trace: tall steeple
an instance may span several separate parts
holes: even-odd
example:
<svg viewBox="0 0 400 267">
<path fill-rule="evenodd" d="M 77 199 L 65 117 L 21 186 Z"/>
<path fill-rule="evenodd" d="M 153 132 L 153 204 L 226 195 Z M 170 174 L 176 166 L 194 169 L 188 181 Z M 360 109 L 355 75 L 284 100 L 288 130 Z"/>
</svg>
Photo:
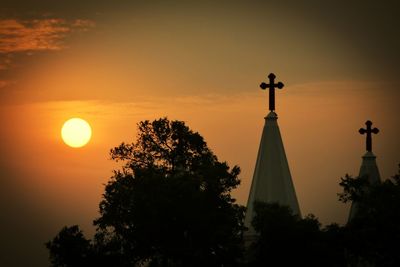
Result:
<svg viewBox="0 0 400 267">
<path fill-rule="evenodd" d="M 275 111 L 275 87 L 282 89 L 284 85 L 280 82 L 275 84 L 274 80 L 276 76 L 272 73 L 268 76 L 270 84 L 263 83 L 259 86 L 263 89 L 269 88 L 269 113 L 265 118 L 265 123 L 262 134 L 256 163 L 251 187 L 247 204 L 247 209 L 245 217 L 245 226 L 249 228 L 246 234 L 248 238 L 256 234 L 251 224 L 254 215 L 253 205 L 254 201 L 259 201 L 272 203 L 276 202 L 290 207 L 294 213 L 300 215 L 300 211 L 293 183 L 280 132 L 277 121 L 278 117 Z"/>
<path fill-rule="evenodd" d="M 379 133 L 379 129 L 370 127 L 372 126 L 372 122 L 368 120 L 365 124 L 366 124 L 366 129 L 361 128 L 359 131 L 360 134 L 366 134 L 366 148 L 367 152 L 362 157 L 362 162 L 359 173 L 359 177 L 367 177 L 369 184 L 373 185 L 381 182 L 380 174 L 378 167 L 376 163 L 376 157 L 372 151 L 372 134 L 376 134 Z M 356 216 L 358 208 L 357 202 L 353 202 L 351 207 L 349 216 L 348 221 L 349 222 Z"/>
</svg>

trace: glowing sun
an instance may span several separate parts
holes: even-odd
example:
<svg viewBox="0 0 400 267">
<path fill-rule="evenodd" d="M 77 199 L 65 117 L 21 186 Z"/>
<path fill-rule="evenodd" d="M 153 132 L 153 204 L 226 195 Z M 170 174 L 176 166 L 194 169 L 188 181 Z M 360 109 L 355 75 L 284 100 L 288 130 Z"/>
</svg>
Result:
<svg viewBox="0 0 400 267">
<path fill-rule="evenodd" d="M 85 146 L 90 140 L 91 138 L 92 133 L 90 125 L 84 120 L 79 118 L 71 118 L 64 123 L 61 130 L 61 135 L 63 140 L 68 146 L 76 148 Z"/>
</svg>

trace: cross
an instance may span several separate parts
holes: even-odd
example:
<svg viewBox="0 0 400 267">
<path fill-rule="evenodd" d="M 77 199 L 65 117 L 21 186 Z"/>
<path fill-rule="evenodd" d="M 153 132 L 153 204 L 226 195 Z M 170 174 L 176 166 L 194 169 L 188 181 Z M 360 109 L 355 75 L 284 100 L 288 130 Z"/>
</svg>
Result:
<svg viewBox="0 0 400 267">
<path fill-rule="evenodd" d="M 366 129 L 362 128 L 359 129 L 359 133 L 362 134 L 367 134 L 366 141 L 366 150 L 370 152 L 372 151 L 372 133 L 376 134 L 379 133 L 379 129 L 377 128 L 371 128 L 372 124 L 372 122 L 368 120 L 365 124 L 367 125 Z"/>
<path fill-rule="evenodd" d="M 276 76 L 272 73 L 271 72 L 268 76 L 269 80 L 269 84 L 264 83 L 264 82 L 260 84 L 260 87 L 264 90 L 267 88 L 269 88 L 269 109 L 270 111 L 274 111 L 275 109 L 275 88 L 281 89 L 285 86 L 284 85 L 282 82 L 278 82 L 277 84 L 274 83 Z"/>
</svg>

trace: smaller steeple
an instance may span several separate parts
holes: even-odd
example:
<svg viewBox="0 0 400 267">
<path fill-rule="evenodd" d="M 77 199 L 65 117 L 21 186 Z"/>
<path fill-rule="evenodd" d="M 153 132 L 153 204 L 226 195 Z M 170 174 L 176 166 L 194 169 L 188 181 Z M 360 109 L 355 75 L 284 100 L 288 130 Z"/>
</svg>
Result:
<svg viewBox="0 0 400 267">
<path fill-rule="evenodd" d="M 366 134 L 366 148 L 367 152 L 362 157 L 362 162 L 359 173 L 359 177 L 366 177 L 371 185 L 377 184 L 381 182 L 380 174 L 378 167 L 376 163 L 376 157 L 372 151 L 372 133 L 375 134 L 379 133 L 379 128 L 372 128 L 372 123 L 369 119 L 366 123 L 366 129 L 360 128 L 359 131 L 360 134 Z M 355 217 L 358 209 L 359 208 L 356 202 L 353 202 L 351 207 L 349 216 L 348 221 L 349 222 Z"/>
</svg>

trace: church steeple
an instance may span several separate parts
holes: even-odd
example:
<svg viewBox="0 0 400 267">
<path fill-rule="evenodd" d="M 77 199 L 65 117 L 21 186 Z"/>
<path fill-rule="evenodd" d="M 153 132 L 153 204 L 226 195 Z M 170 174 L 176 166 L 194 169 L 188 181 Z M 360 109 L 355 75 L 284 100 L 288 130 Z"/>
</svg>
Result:
<svg viewBox="0 0 400 267">
<path fill-rule="evenodd" d="M 300 211 L 290 171 L 277 121 L 278 117 L 275 111 L 275 95 L 274 91 L 275 87 L 281 89 L 284 85 L 280 82 L 276 84 L 274 83 L 275 76 L 272 72 L 269 76 L 270 84 L 263 83 L 259 86 L 263 89 L 269 88 L 269 106 L 270 112 L 265 118 L 265 123 L 262 134 L 256 163 L 251 187 L 248 200 L 245 221 L 245 226 L 249 228 L 247 236 L 256 235 L 251 225 L 254 215 L 253 205 L 254 201 L 272 202 L 276 202 L 290 207 L 294 213 L 300 215 Z"/>
<path fill-rule="evenodd" d="M 359 131 L 360 134 L 366 134 L 366 148 L 367 152 L 362 156 L 362 162 L 359 173 L 359 177 L 367 177 L 369 184 L 373 185 L 381 182 L 380 174 L 378 167 L 376 163 L 376 157 L 372 151 L 372 133 L 376 134 L 379 133 L 379 129 L 370 127 L 372 126 L 372 122 L 368 120 L 365 124 L 366 124 L 366 129 L 361 128 Z M 349 222 L 356 216 L 358 208 L 357 202 L 353 202 L 351 207 L 349 216 L 348 221 Z"/>
</svg>

